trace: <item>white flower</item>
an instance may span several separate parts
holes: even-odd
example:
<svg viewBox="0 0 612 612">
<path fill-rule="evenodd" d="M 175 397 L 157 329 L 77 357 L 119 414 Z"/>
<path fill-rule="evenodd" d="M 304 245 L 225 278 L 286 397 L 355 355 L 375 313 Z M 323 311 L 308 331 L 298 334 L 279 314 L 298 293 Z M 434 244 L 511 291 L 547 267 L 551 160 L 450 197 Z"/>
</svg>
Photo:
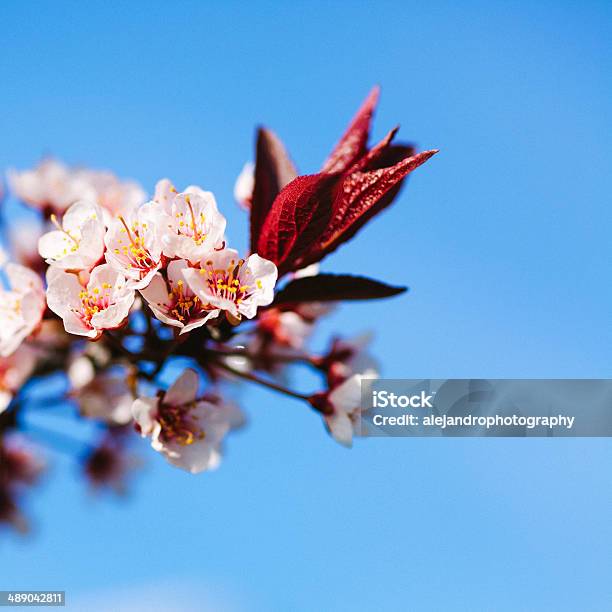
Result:
<svg viewBox="0 0 612 612">
<path fill-rule="evenodd" d="M 20 200 L 34 207 L 45 210 L 52 210 L 61 213 L 78 200 L 83 199 L 95 201 L 96 191 L 83 177 L 76 177 L 70 169 L 59 161 L 52 159 L 44 159 L 36 168 L 19 172 L 14 170 L 8 171 L 8 179 L 11 189 Z"/>
<path fill-rule="evenodd" d="M 254 170 L 255 172 L 255 165 L 251 162 L 247 162 L 237 178 L 234 188 L 234 198 L 245 210 L 250 210 L 255 182 Z"/>
<path fill-rule="evenodd" d="M 283 347 L 289 347 L 293 349 L 299 349 L 303 347 L 313 328 L 312 323 L 306 321 L 299 315 L 292 311 L 281 311 L 275 308 L 271 308 L 262 313 L 257 322 L 258 326 L 258 330 L 263 336 L 264 344 L 268 338 L 273 339 L 275 343 Z"/>
<path fill-rule="evenodd" d="M 157 451 L 162 453 L 171 464 L 193 473 L 197 473 L 218 467 L 221 457 L 221 445 L 224 438 L 230 430 L 241 425 L 243 420 L 240 410 L 232 404 L 205 400 L 197 398 L 199 382 L 197 372 L 187 368 L 162 397 L 150 398 L 140 398 L 134 401 L 132 408 L 133 417 L 143 437 L 151 436 L 151 446 Z"/>
<path fill-rule="evenodd" d="M 344 446 L 351 447 L 353 436 L 360 434 L 360 416 L 363 409 L 361 403 L 361 379 L 370 379 L 378 377 L 375 371 L 367 371 L 362 374 L 355 374 L 337 386 L 333 388 L 327 393 L 322 411 L 325 423 L 334 439 Z"/>
<path fill-rule="evenodd" d="M 104 240 L 107 250 L 105 256 L 108 263 L 128 278 L 130 286 L 136 290 L 147 286 L 156 272 L 161 266 L 162 248 L 160 224 L 164 216 L 158 204 L 148 203 L 125 217 L 121 216 L 111 222 Z"/>
<path fill-rule="evenodd" d="M 185 192 L 177 193 L 170 181 L 164 180 L 157 184 L 154 200 L 162 205 L 167 217 L 162 237 L 163 243 L 163 252 L 167 257 L 184 259 L 194 263 L 200 260 L 211 250 L 223 246 L 226 221 L 219 211 L 213 194 L 194 186 L 189 187 Z"/>
<path fill-rule="evenodd" d="M 8 289 L 0 288 L 0 356 L 5 357 L 14 352 L 19 346 L 40 324 L 45 308 L 45 296 L 42 280 L 35 272 L 24 266 L 9 262 L 5 267 L 5 272 L 8 283 Z"/>
<path fill-rule="evenodd" d="M 158 181 L 155 188 L 155 192 L 153 197 L 153 201 L 162 205 L 163 209 L 167 214 L 171 214 L 172 205 L 174 198 L 178 195 L 178 191 L 170 180 L 165 178 Z M 195 185 L 191 185 L 183 189 L 181 193 L 193 194 L 202 196 L 207 193 L 201 188 Z"/>
<path fill-rule="evenodd" d="M 95 419 L 100 419 L 115 425 L 123 425 L 129 423 L 132 419 L 132 405 L 134 398 L 128 386 L 128 372 L 120 372 L 106 371 L 94 375 L 89 381 L 71 394 L 77 401 L 84 416 Z"/>
<path fill-rule="evenodd" d="M 105 228 L 100 207 L 87 201 L 79 201 L 71 206 L 63 217 L 61 226 L 53 214 L 51 219 L 57 229 L 43 235 L 39 240 L 38 248 L 40 254 L 48 263 L 60 268 L 68 270 L 89 270 L 101 259 L 104 253 L 104 242 Z"/>
<path fill-rule="evenodd" d="M 35 169 L 18 172 L 13 170 L 8 173 L 9 184 L 16 196 L 26 203 L 39 209 L 61 213 L 78 200 L 86 200 L 97 203 L 114 214 L 125 213 L 145 202 L 145 193 L 138 184 L 132 181 L 121 181 L 110 172 L 98 171 L 81 168 L 71 168 L 54 159 L 45 159 Z"/>
<path fill-rule="evenodd" d="M 74 179 L 86 182 L 95 192 L 95 201 L 112 215 L 129 214 L 145 202 L 146 194 L 140 185 L 134 181 L 120 181 L 112 172 L 86 169 L 78 169 L 74 171 Z"/>
<path fill-rule="evenodd" d="M 10 248 L 14 260 L 26 266 L 36 269 L 41 269 L 45 267 L 40 257 L 38 250 L 38 242 L 43 233 L 43 224 L 38 220 L 29 219 L 18 220 L 11 224 L 9 228 L 9 238 Z"/>
<path fill-rule="evenodd" d="M 134 291 L 128 287 L 126 278 L 106 263 L 93 269 L 86 285 L 81 284 L 77 275 L 52 267 L 47 271 L 47 302 L 50 309 L 63 319 L 65 330 L 69 333 L 85 336 L 94 339 L 99 337 L 104 329 L 113 329 L 119 327 L 127 316 L 134 300 Z"/>
<path fill-rule="evenodd" d="M 217 317 L 220 312 L 217 308 L 204 303 L 191 290 L 185 281 L 183 271 L 189 267 L 188 263 L 184 260 L 175 260 L 170 262 L 167 268 L 167 282 L 160 272 L 155 274 L 149 285 L 145 288 L 140 290 L 141 294 L 157 318 L 166 324 L 180 328 L 180 335 L 204 324 L 207 320 Z"/>
<path fill-rule="evenodd" d="M 27 345 L 23 345 L 8 357 L 0 357 L 0 413 L 2 413 L 9 405 L 14 395 L 28 378 L 34 370 L 37 360 L 37 353 L 34 349 Z"/>
<path fill-rule="evenodd" d="M 379 369 L 379 365 L 376 359 L 372 356 L 368 350 L 369 345 L 372 340 L 372 333 L 366 333 L 351 339 L 343 339 L 339 338 L 334 340 L 328 353 L 324 359 L 324 363 L 327 367 L 327 378 L 336 381 L 343 381 L 353 374 L 366 371 L 377 375 Z"/>
<path fill-rule="evenodd" d="M 254 317 L 259 306 L 269 305 L 273 300 L 278 271 L 274 263 L 255 254 L 245 260 L 239 258 L 238 252 L 232 249 L 210 252 L 206 258 L 200 261 L 200 269 L 184 269 L 183 274 L 190 287 L 203 303 L 224 311 L 236 319 L 243 316 L 249 319 Z"/>
</svg>

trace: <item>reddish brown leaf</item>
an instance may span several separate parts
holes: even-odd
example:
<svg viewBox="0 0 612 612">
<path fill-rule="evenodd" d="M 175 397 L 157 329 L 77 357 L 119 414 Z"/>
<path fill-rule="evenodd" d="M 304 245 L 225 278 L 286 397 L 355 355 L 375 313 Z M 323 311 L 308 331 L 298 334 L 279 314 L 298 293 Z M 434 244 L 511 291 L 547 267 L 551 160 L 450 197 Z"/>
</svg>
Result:
<svg viewBox="0 0 612 612">
<path fill-rule="evenodd" d="M 315 276 L 299 278 L 288 283 L 276 296 L 274 306 L 303 302 L 380 299 L 394 296 L 406 291 L 407 287 L 396 287 L 369 278 L 349 275 L 320 274 Z"/>
<path fill-rule="evenodd" d="M 250 222 L 251 240 L 251 249 L 254 250 L 258 239 L 258 235 L 275 198 L 282 189 L 297 176 L 297 172 L 284 146 L 278 137 L 271 131 L 265 128 L 259 128 L 256 149 L 255 183 L 251 208 Z"/>
<path fill-rule="evenodd" d="M 279 268 L 281 274 L 289 270 L 293 261 L 316 241 L 316 237 L 321 235 L 327 226 L 331 209 L 331 191 L 338 177 L 334 175 L 318 174 L 297 177 L 283 189 L 275 199 L 265 220 L 258 238 L 256 252 L 261 256 L 274 262 Z"/>
<path fill-rule="evenodd" d="M 403 160 L 393 166 L 365 172 L 358 171 L 350 174 L 345 177 L 341 185 L 337 187 L 333 207 L 332 217 L 328 227 L 316 246 L 304 260 L 300 261 L 300 265 L 307 265 L 319 260 L 325 255 L 333 251 L 341 244 L 353 236 L 364 223 L 390 203 L 385 196 L 401 182 L 407 175 L 434 155 L 438 150 L 433 150 L 417 154 Z"/>
<path fill-rule="evenodd" d="M 380 90 L 376 85 L 372 90 L 354 117 L 351 123 L 342 137 L 335 147 L 331 154 L 323 165 L 322 172 L 335 173 L 345 172 L 350 166 L 366 152 L 366 148 L 372 116 L 377 104 Z"/>
</svg>

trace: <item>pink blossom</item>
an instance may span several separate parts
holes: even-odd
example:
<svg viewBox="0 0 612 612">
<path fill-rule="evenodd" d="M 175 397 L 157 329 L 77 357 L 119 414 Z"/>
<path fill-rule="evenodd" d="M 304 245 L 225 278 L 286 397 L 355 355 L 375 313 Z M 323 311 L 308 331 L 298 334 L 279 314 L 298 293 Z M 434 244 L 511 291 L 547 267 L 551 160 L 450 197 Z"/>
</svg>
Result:
<svg viewBox="0 0 612 612">
<path fill-rule="evenodd" d="M 105 228 L 101 209 L 96 205 L 87 201 L 78 201 L 67 210 L 60 225 L 54 214 L 50 218 L 57 229 L 44 234 L 39 240 L 38 246 L 40 255 L 50 264 L 66 270 L 89 270 L 100 261 L 104 253 L 104 242 Z"/>
<path fill-rule="evenodd" d="M 164 216 L 158 204 L 148 203 L 124 217 L 120 216 L 111 222 L 104 240 L 107 250 L 105 255 L 107 262 L 126 277 L 131 287 L 135 289 L 140 289 L 147 286 L 162 263 L 162 231 L 161 226 Z"/>
<path fill-rule="evenodd" d="M 24 266 L 9 262 L 5 267 L 5 271 L 8 282 L 8 288 L 0 288 L 0 356 L 6 357 L 12 354 L 19 346 L 40 324 L 45 308 L 45 297 L 42 280 L 36 273 Z"/>
<path fill-rule="evenodd" d="M 24 344 L 8 357 L 0 357 L 0 413 L 2 413 L 9 405 L 15 393 L 19 391 L 23 383 L 27 380 L 34 370 L 38 358 L 36 350 L 26 344 Z"/>
<path fill-rule="evenodd" d="M 121 369 L 114 371 L 93 372 L 91 379 L 83 384 L 79 384 L 87 379 L 84 362 L 80 362 L 78 372 L 74 362 L 70 379 L 76 383 L 71 395 L 78 403 L 83 416 L 104 421 L 113 425 L 125 425 L 132 420 L 131 407 L 134 399 L 128 383 L 129 379 L 129 373 Z M 85 360 L 91 364 L 89 359 L 82 357 L 81 359 Z"/>
<path fill-rule="evenodd" d="M 160 273 L 155 274 L 150 283 L 146 288 L 139 291 L 157 318 L 161 321 L 169 325 L 180 328 L 180 334 L 183 334 L 206 323 L 209 319 L 217 317 L 220 312 L 217 308 L 202 301 L 190 288 L 186 282 L 183 273 L 190 265 L 184 260 L 174 260 L 169 263 L 166 271 L 167 279 Z"/>
<path fill-rule="evenodd" d="M 362 411 L 361 400 L 361 379 L 370 379 L 378 377 L 375 371 L 367 371 L 362 374 L 354 374 L 343 382 L 324 393 L 317 394 L 311 397 L 310 402 L 322 415 L 327 428 L 334 439 L 344 446 L 351 447 L 353 436 L 360 434 L 360 416 Z"/>
<path fill-rule="evenodd" d="M 197 397 L 199 382 L 197 372 L 187 368 L 162 397 L 148 398 L 140 398 L 134 401 L 132 411 L 137 427 L 143 437 L 151 437 L 151 447 L 163 454 L 170 463 L 192 473 L 196 473 L 217 468 L 221 459 L 221 445 L 228 432 L 242 424 L 243 416 L 239 409 L 232 404 L 201 399 Z"/>
<path fill-rule="evenodd" d="M 162 235 L 163 247 L 163 252 L 167 257 L 184 259 L 194 263 L 206 256 L 209 251 L 223 246 L 226 221 L 218 210 L 214 195 L 195 186 L 191 186 L 181 193 L 177 193 L 173 185 L 166 178 L 157 184 L 154 201 L 160 204 L 166 214 L 164 231 Z"/>
<path fill-rule="evenodd" d="M 63 319 L 65 331 L 93 339 L 98 338 L 104 329 L 113 329 L 119 327 L 126 318 L 134 301 L 134 291 L 128 286 L 126 278 L 106 263 L 93 269 L 87 284 L 82 284 L 77 275 L 52 267 L 48 269 L 47 278 L 48 285 L 47 302 L 50 309 Z"/>
<path fill-rule="evenodd" d="M 203 303 L 224 311 L 234 318 L 239 319 L 243 316 L 249 319 L 255 317 L 258 307 L 268 305 L 274 300 L 274 290 L 278 273 L 275 265 L 256 254 L 249 256 L 246 260 L 239 258 L 238 252 L 232 249 L 209 252 L 207 257 L 200 261 L 200 269 L 189 268 L 183 271 L 184 276 L 191 289 Z"/>
<path fill-rule="evenodd" d="M 87 200 L 100 205 L 114 214 L 124 213 L 144 202 L 145 194 L 141 187 L 133 181 L 122 181 L 109 172 L 91 170 L 83 168 L 70 168 L 56 159 L 45 159 L 36 168 L 19 172 L 14 170 L 9 171 L 8 176 L 10 187 L 17 197 L 30 206 L 49 212 L 62 213 L 70 206 L 79 200 Z"/>
</svg>

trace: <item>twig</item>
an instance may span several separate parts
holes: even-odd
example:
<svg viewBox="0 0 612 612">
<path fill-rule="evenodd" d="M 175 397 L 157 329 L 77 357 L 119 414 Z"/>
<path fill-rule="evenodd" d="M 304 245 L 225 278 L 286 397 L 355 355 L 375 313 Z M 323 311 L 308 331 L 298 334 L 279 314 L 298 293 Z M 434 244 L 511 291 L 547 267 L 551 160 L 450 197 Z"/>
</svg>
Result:
<svg viewBox="0 0 612 612">
<path fill-rule="evenodd" d="M 299 393 L 288 388 L 268 380 L 250 372 L 242 372 L 233 368 L 223 361 L 218 360 L 214 360 L 212 364 L 238 377 L 261 385 L 275 391 L 296 399 L 308 401 L 309 396 L 304 394 Z"/>
</svg>

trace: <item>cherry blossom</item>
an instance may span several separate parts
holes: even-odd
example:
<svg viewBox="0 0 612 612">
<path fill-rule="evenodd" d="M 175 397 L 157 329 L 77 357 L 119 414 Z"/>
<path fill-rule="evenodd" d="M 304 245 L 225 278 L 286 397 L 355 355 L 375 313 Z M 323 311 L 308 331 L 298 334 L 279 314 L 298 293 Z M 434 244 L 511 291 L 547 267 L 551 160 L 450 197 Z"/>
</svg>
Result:
<svg viewBox="0 0 612 612">
<path fill-rule="evenodd" d="M 171 183 L 166 179 L 157 184 L 154 201 L 162 205 L 163 209 L 167 216 L 166 225 L 162 234 L 163 246 L 163 252 L 167 257 L 184 259 L 194 263 L 205 257 L 207 253 L 213 249 L 223 247 L 226 221 L 219 211 L 213 194 L 194 186 L 188 187 L 186 191 L 178 194 Z"/>
<path fill-rule="evenodd" d="M 147 203 L 126 217 L 120 216 L 111 222 L 104 240 L 107 250 L 105 256 L 107 262 L 126 277 L 131 287 L 135 289 L 146 287 L 162 264 L 162 255 L 161 224 L 164 218 L 158 205 L 154 203 Z"/>
<path fill-rule="evenodd" d="M 127 435 L 126 428 L 113 427 L 100 442 L 85 458 L 83 465 L 83 472 L 94 490 L 109 489 L 120 495 L 126 494 L 128 474 L 139 465 L 139 461 L 126 451 L 125 439 Z"/>
<path fill-rule="evenodd" d="M 119 180 L 113 173 L 106 171 L 96 171 L 85 169 L 77 169 L 74 174 L 76 179 L 86 182 L 95 192 L 94 201 L 112 215 L 128 215 L 146 201 L 146 193 L 137 182 L 129 180 Z"/>
<path fill-rule="evenodd" d="M 19 391 L 21 386 L 30 376 L 34 370 L 37 362 L 38 356 L 36 350 L 26 344 L 24 344 L 8 357 L 0 357 L 0 413 L 2 413 L 9 405 L 14 395 Z"/>
<path fill-rule="evenodd" d="M 123 425 L 129 423 L 132 418 L 131 408 L 134 398 L 129 386 L 129 378 L 128 373 L 122 370 L 101 372 L 93 375 L 89 381 L 84 384 L 80 384 L 86 379 L 84 369 L 77 373 L 73 368 L 71 381 L 79 381 L 71 395 L 79 405 L 82 415 L 89 418 L 101 420 L 114 425 Z"/>
<path fill-rule="evenodd" d="M 376 378 L 378 374 L 374 371 L 366 371 L 365 373 L 353 375 L 340 384 L 323 393 L 313 395 L 310 400 L 312 405 L 322 414 L 327 428 L 334 439 L 345 447 L 352 447 L 353 435 L 360 435 L 360 416 L 362 411 L 361 402 L 361 380 Z"/>
<path fill-rule="evenodd" d="M 39 240 L 38 246 L 40 255 L 50 264 L 66 270 L 89 270 L 102 259 L 104 252 L 104 242 L 105 228 L 101 209 L 96 205 L 88 201 L 79 201 L 72 205 L 66 212 L 60 225 L 55 215 L 51 215 L 51 220 L 57 229 L 44 234 Z"/>
<path fill-rule="evenodd" d="M 172 210 L 172 204 L 174 199 L 179 193 L 172 181 L 166 178 L 160 180 L 156 183 L 153 201 L 161 205 L 164 211 L 165 212 L 170 215 Z M 196 185 L 189 185 L 180 192 L 182 193 L 193 194 L 203 196 L 207 193 L 203 189 Z"/>
<path fill-rule="evenodd" d="M 20 172 L 13 170 L 8 172 L 9 185 L 16 196 L 29 205 L 47 212 L 63 213 L 67 208 L 79 200 L 85 200 L 99 204 L 114 214 L 124 213 L 136 207 L 145 201 L 145 193 L 139 185 L 132 181 L 121 181 L 110 172 L 98 171 L 81 168 L 70 168 L 56 159 L 45 159 L 36 168 Z"/>
<path fill-rule="evenodd" d="M 278 273 L 275 265 L 256 254 L 251 255 L 245 260 L 240 258 L 238 252 L 231 248 L 209 253 L 208 257 L 200 261 L 200 269 L 184 269 L 183 274 L 191 289 L 202 302 L 224 311 L 237 320 L 243 316 L 250 320 L 256 315 L 258 306 L 267 306 L 273 301 L 275 285 Z"/>
<path fill-rule="evenodd" d="M 275 344 L 295 349 L 302 348 L 313 329 L 313 325 L 307 321 L 294 311 L 282 311 L 272 308 L 262 312 L 258 320 L 258 329 L 261 334 L 272 339 Z"/>
<path fill-rule="evenodd" d="M 51 267 L 47 274 L 47 302 L 50 309 L 63 319 L 65 330 L 69 333 L 95 339 L 99 337 L 104 329 L 113 329 L 119 327 L 127 316 L 134 301 L 134 291 L 128 286 L 126 278 L 108 264 L 104 264 L 94 268 L 87 283 L 82 285 L 77 275 Z"/>
<path fill-rule="evenodd" d="M 40 324 L 45 308 L 45 295 L 42 280 L 38 275 L 28 268 L 19 264 L 7 263 L 4 270 L 8 283 L 8 288 L 0 288 L 0 357 L 6 357 L 12 354 L 20 345 Z"/>
<path fill-rule="evenodd" d="M 8 171 L 8 181 L 11 189 L 17 197 L 29 205 L 44 210 L 50 210 L 61 214 L 72 204 L 81 199 L 95 200 L 96 194 L 95 190 L 84 177 L 76 176 L 67 166 L 55 159 L 44 159 L 36 168 L 19 172 L 15 170 Z"/>
<path fill-rule="evenodd" d="M 379 364 L 369 352 L 368 347 L 372 340 L 372 334 L 366 333 L 351 339 L 335 338 L 327 354 L 321 358 L 319 367 L 326 372 L 329 386 L 334 386 L 344 381 L 353 374 L 366 371 L 376 374 L 379 369 Z"/>
<path fill-rule="evenodd" d="M 161 321 L 169 325 L 180 328 L 180 334 L 184 334 L 195 328 L 202 326 L 210 319 L 217 317 L 221 313 L 219 309 L 201 300 L 190 288 L 186 282 L 183 273 L 190 265 L 184 260 L 174 260 L 169 263 L 167 269 L 167 280 L 159 273 L 155 274 L 148 286 L 140 291 L 141 294 L 157 318 Z"/>
<path fill-rule="evenodd" d="M 162 453 L 171 464 L 193 473 L 214 469 L 220 464 L 222 441 L 230 430 L 241 425 L 244 420 L 240 411 L 234 404 L 197 399 L 199 381 L 197 373 L 193 370 L 187 368 L 162 397 L 150 398 L 140 398 L 134 401 L 132 411 L 137 427 L 143 437 L 151 437 L 151 447 Z"/>
<path fill-rule="evenodd" d="M 365 224 L 392 203 L 406 177 L 436 152 L 415 153 L 413 146 L 392 142 L 397 129 L 373 147 L 367 144 L 378 91 L 373 90 L 319 172 L 300 175 L 279 138 L 269 128 L 258 129 L 255 164 L 246 164 L 237 180 L 233 195 L 249 213 L 249 256 L 242 257 L 225 242 L 226 223 L 213 194 L 193 184 L 178 191 L 168 179 L 158 181 L 151 202 L 137 183 L 121 180 L 110 172 L 69 167 L 55 160 L 44 160 L 36 169 L 8 173 L 13 194 L 38 211 L 37 217 L 2 215 L 0 229 L 13 261 L 0 249 L 0 457 L 0 519 L 22 529 L 24 523 L 19 509 L 21 487 L 31 481 L 27 455 L 7 451 L 6 441 L 29 423 L 23 415 L 64 401 L 79 410 L 57 411 L 57 418 L 92 419 L 70 444 L 73 427 L 36 432 L 47 445 L 78 449 L 82 473 L 94 487 L 125 490 L 125 473 L 133 464 L 127 451 L 128 433 L 136 429 L 170 463 L 194 474 L 217 467 L 226 435 L 245 421 L 239 409 L 225 399 L 239 383 L 254 384 L 316 410 L 334 439 L 348 447 L 361 432 L 361 380 L 376 376 L 377 365 L 365 349 L 370 338 L 334 339 L 322 354 L 308 342 L 319 319 L 342 301 L 382 299 L 400 295 L 406 287 L 393 286 L 350 270 L 345 273 L 321 272 L 319 262 L 357 234 Z M 324 390 L 313 393 L 306 388 L 317 376 Z M 168 389 L 168 375 L 179 376 Z M 307 369 L 311 375 L 293 380 Z"/>
</svg>

